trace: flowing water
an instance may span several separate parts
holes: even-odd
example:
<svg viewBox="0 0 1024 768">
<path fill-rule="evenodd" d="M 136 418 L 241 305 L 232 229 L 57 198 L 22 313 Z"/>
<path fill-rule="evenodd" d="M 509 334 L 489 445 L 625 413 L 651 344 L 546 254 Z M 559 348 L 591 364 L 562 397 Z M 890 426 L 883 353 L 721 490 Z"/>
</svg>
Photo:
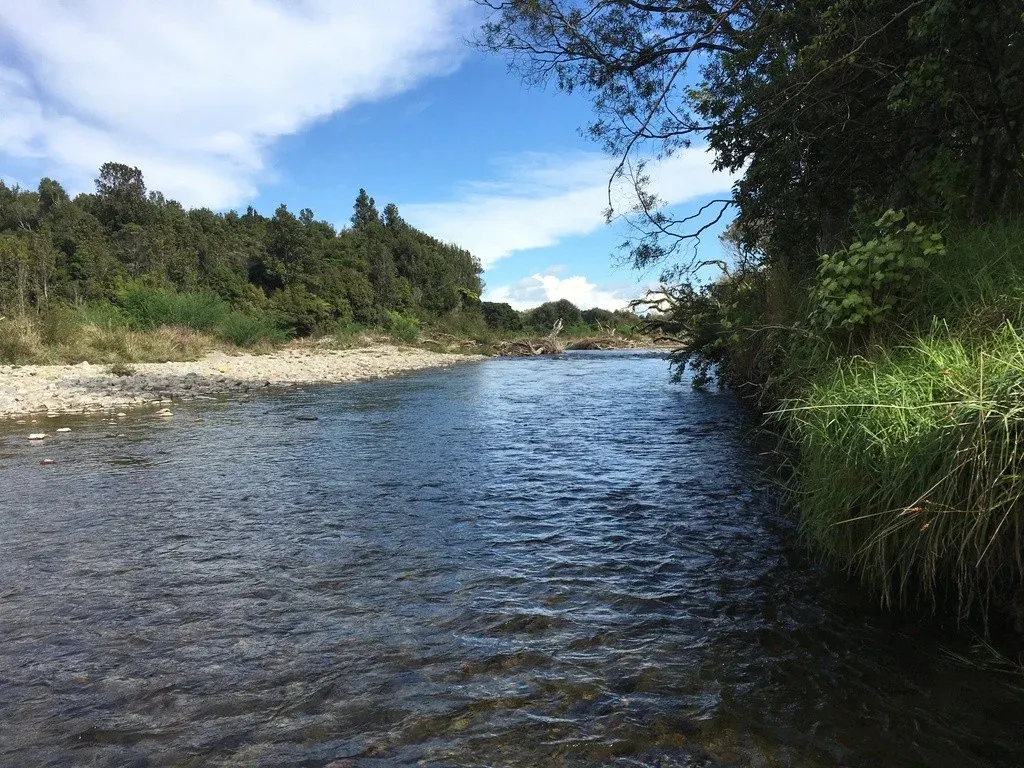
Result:
<svg viewBox="0 0 1024 768">
<path fill-rule="evenodd" d="M 750 424 L 733 396 L 669 384 L 665 360 L 651 353 L 583 353 L 555 359 L 497 360 L 400 379 L 292 392 L 248 402 L 179 406 L 168 423 L 141 412 L 112 425 L 96 419 L 45 422 L 75 428 L 37 445 L 24 440 L 32 425 L 8 427 L 0 457 L 0 766 L 400 765 L 483 766 L 1019 766 L 1024 764 L 1024 698 L 1015 679 L 969 668 L 953 656 L 966 642 L 921 618 L 888 618 L 854 587 L 809 565 L 765 482 Z"/>
</svg>

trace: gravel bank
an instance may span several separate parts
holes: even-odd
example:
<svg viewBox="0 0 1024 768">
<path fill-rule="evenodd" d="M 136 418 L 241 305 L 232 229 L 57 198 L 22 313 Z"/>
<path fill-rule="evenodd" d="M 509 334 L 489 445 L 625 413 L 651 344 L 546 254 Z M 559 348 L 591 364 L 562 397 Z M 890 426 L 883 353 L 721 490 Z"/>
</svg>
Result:
<svg viewBox="0 0 1024 768">
<path fill-rule="evenodd" d="M 444 354 L 422 350 L 382 345 L 348 350 L 289 348 L 267 355 L 230 355 L 215 351 L 199 361 L 132 365 L 135 373 L 129 376 L 116 376 L 109 372 L 109 366 L 89 364 L 50 366 L 0 366 L 0 419 L 31 413 L 74 413 L 148 405 L 220 395 L 252 393 L 267 388 L 294 386 L 300 384 L 323 384 L 372 379 L 428 368 L 443 367 L 484 358 L 477 356 Z"/>
</svg>

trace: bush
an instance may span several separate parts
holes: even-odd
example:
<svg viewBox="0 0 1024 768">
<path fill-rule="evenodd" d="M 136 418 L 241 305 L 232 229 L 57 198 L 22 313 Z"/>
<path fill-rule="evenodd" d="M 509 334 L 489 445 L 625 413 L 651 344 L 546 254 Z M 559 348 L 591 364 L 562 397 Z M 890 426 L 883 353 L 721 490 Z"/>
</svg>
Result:
<svg viewBox="0 0 1024 768">
<path fill-rule="evenodd" d="M 74 344 L 81 332 L 81 327 L 73 310 L 67 307 L 57 305 L 52 306 L 40 313 L 36 324 L 42 343 L 49 346 L 61 344 Z"/>
<path fill-rule="evenodd" d="M 333 330 L 336 324 L 336 310 L 330 303 L 310 292 L 305 286 L 300 284 L 290 286 L 274 294 L 269 301 L 269 309 L 278 325 L 291 329 L 298 335 L 303 336 L 318 332 L 328 332 Z"/>
<path fill-rule="evenodd" d="M 161 324 L 190 328 L 201 331 L 211 330 L 217 327 L 230 313 L 230 306 L 214 293 L 183 293 L 175 295 L 171 307 L 171 315 L 169 321 Z"/>
<path fill-rule="evenodd" d="M 430 331 L 436 334 L 440 334 L 458 339 L 472 339 L 480 343 L 490 343 L 493 339 L 494 333 L 481 312 L 475 308 L 471 308 L 438 317 L 430 323 Z"/>
<path fill-rule="evenodd" d="M 850 333 L 870 330 L 885 320 L 894 319 L 895 310 L 906 312 L 907 305 L 915 295 L 920 280 L 932 260 L 944 256 L 946 251 L 942 235 L 906 219 L 905 213 L 889 210 L 873 224 L 872 238 L 856 242 L 832 254 L 820 256 L 816 279 L 810 293 L 812 324 L 823 332 L 838 329 Z"/>
<path fill-rule="evenodd" d="M 403 315 L 401 313 L 390 311 L 388 314 L 388 330 L 393 339 L 409 343 L 416 341 L 419 337 L 420 327 L 419 321 L 415 318 Z"/>
<path fill-rule="evenodd" d="M 139 330 L 151 330 L 161 326 L 180 326 L 202 331 L 213 329 L 230 313 L 228 304 L 213 293 L 175 293 L 136 282 L 118 292 L 117 301 L 129 319 L 131 326 Z"/>
<path fill-rule="evenodd" d="M 486 324 L 493 329 L 505 331 L 516 331 L 521 330 L 523 325 L 522 316 L 507 303 L 481 302 L 480 309 Z"/>
<path fill-rule="evenodd" d="M 232 312 L 223 319 L 218 327 L 218 332 L 221 337 L 241 347 L 250 347 L 263 342 L 277 342 L 284 341 L 288 336 L 287 332 L 279 328 L 267 317 L 260 315 L 249 315 L 236 312 Z"/>
<path fill-rule="evenodd" d="M 573 303 L 564 299 L 556 301 L 545 303 L 526 313 L 525 322 L 539 332 L 548 334 L 560 319 L 565 327 L 583 324 L 582 312 Z"/>
<path fill-rule="evenodd" d="M 0 317 L 0 364 L 26 364 L 36 362 L 41 362 L 40 357 L 43 352 L 41 339 L 34 325 L 26 318 L 22 317 L 8 318 Z"/>
</svg>

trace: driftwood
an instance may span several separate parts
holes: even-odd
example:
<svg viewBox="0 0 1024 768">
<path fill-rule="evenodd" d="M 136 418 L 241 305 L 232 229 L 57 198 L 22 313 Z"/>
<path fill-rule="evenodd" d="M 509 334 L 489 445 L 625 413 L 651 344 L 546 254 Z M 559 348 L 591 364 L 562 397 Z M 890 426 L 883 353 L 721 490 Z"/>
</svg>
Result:
<svg viewBox="0 0 1024 768">
<path fill-rule="evenodd" d="M 501 356 L 531 356 L 559 354 L 565 349 L 565 345 L 557 337 L 563 327 L 563 322 L 560 318 L 554 325 L 551 332 L 540 340 L 533 340 L 524 338 L 500 343 L 497 347 L 497 353 Z"/>
</svg>

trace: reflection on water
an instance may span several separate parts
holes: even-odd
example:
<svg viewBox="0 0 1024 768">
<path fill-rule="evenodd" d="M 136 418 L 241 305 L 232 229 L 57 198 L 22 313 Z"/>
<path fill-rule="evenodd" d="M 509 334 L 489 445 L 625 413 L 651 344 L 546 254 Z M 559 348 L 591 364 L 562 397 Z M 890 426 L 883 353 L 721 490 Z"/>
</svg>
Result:
<svg viewBox="0 0 1024 768">
<path fill-rule="evenodd" d="M 499 360 L 397 380 L 312 390 L 245 403 L 183 408 L 166 424 L 141 415 L 116 426 L 86 426 L 39 447 L 11 435 L 0 450 L 0 765 L 471 765 L 774 766 L 1018 766 L 1024 762 L 1024 697 L 1004 679 L 962 668 L 942 650 L 935 626 L 880 616 L 869 601 L 808 565 L 758 477 L 760 466 L 742 412 L 729 394 L 701 394 L 668 383 L 664 359 L 632 353 L 584 353 L 559 359 Z"/>
</svg>

